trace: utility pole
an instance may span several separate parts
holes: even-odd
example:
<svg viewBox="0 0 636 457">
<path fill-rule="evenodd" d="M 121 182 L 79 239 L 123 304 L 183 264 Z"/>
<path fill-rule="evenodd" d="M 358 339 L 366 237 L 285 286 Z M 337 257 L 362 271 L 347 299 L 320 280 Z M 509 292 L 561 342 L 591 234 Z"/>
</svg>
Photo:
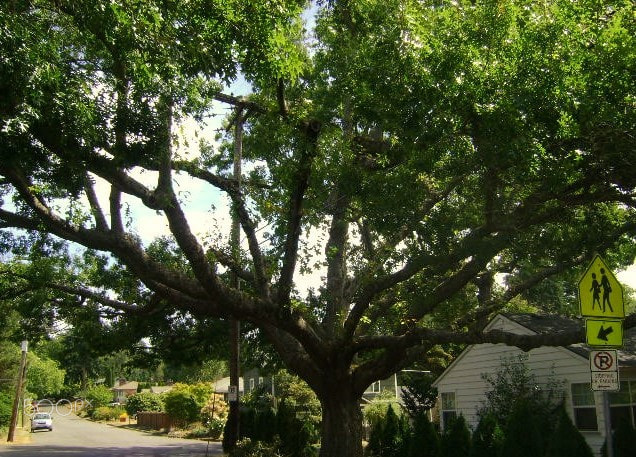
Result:
<svg viewBox="0 0 636 457">
<path fill-rule="evenodd" d="M 7 442 L 13 442 L 14 438 L 15 429 L 17 425 L 18 413 L 19 405 L 22 394 L 23 381 L 25 377 L 26 361 L 28 346 L 28 342 L 24 340 L 21 345 L 21 352 L 22 350 L 20 365 L 18 373 L 18 377 L 12 411 L 9 427 Z"/>
<path fill-rule="evenodd" d="M 235 394 L 229 398 L 229 410 L 227 431 L 230 435 L 226 441 L 228 450 L 234 449 L 239 438 L 240 434 L 240 361 L 239 357 L 240 347 L 240 321 L 232 316 L 230 320 L 230 359 L 229 363 L 230 379 L 230 385 L 234 387 Z M 234 147 L 233 175 L 239 194 L 241 190 L 243 130 L 244 119 L 243 114 L 243 108 L 239 106 L 236 113 Z M 238 266 L 240 262 L 240 223 L 237 208 L 234 208 L 232 216 L 231 243 L 234 261 Z M 240 291 L 240 279 L 236 273 L 232 273 L 233 288 Z"/>
</svg>

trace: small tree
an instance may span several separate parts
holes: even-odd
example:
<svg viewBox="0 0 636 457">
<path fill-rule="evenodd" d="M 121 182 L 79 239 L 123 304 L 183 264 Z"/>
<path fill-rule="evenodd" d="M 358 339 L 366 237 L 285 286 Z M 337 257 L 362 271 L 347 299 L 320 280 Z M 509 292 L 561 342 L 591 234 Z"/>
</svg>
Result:
<svg viewBox="0 0 636 457">
<path fill-rule="evenodd" d="M 504 432 L 505 436 L 502 447 L 501 455 L 507 457 L 535 457 L 543 455 L 545 448 L 545 440 L 537 421 L 538 413 L 529 401 L 519 401 L 515 403 L 515 408 L 507 419 L 507 423 Z"/>
<path fill-rule="evenodd" d="M 621 418 L 618 422 L 613 432 L 613 439 L 614 457 L 629 457 L 633 456 L 634 450 L 636 447 L 636 431 L 632 426 L 629 418 Z M 603 457 L 607 457 L 607 440 L 601 449 L 601 454 Z"/>
<path fill-rule="evenodd" d="M 471 435 L 464 417 L 461 415 L 454 420 L 453 420 L 442 436 L 440 448 L 440 457 L 465 457 L 469 455 L 471 447 Z"/>
<path fill-rule="evenodd" d="M 564 456 L 575 457 L 593 457 L 593 452 L 581 434 L 571 421 L 565 409 L 566 408 L 560 407 L 557 422 L 547 446 L 545 457 L 560 457 Z"/>
<path fill-rule="evenodd" d="M 406 449 L 406 453 L 407 457 L 438 457 L 440 449 L 439 437 L 428 417 L 427 413 L 420 413 L 414 417 L 411 431 Z"/>
<path fill-rule="evenodd" d="M 472 440 L 471 457 L 491 457 L 499 455 L 503 439 L 503 433 L 493 414 L 487 414 L 482 416 L 472 436 Z"/>
</svg>

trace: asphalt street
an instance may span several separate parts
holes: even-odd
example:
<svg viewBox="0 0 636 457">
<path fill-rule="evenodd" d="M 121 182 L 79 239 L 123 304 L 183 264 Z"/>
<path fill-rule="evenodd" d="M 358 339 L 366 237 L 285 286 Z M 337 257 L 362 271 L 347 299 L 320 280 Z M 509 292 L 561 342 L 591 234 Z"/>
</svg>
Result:
<svg viewBox="0 0 636 457">
<path fill-rule="evenodd" d="M 220 443 L 165 437 L 106 424 L 92 422 L 71 414 L 66 415 L 54 414 L 54 430 L 30 433 L 28 443 L 0 444 L 0 456 L 5 457 L 49 456 L 54 457 L 194 457 L 213 456 L 218 457 L 223 455 Z"/>
</svg>

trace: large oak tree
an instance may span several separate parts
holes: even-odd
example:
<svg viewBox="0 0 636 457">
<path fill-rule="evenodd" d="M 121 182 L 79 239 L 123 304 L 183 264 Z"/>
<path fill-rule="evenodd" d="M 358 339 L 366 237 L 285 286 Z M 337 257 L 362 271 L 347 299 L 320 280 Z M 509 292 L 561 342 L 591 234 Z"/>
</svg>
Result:
<svg viewBox="0 0 636 457">
<path fill-rule="evenodd" d="M 443 343 L 506 343 L 528 349 L 542 345 L 565 345 L 583 340 L 583 331 L 529 337 L 480 330 L 484 321 L 514 299 L 552 281 L 575 274 L 599 251 L 614 268 L 634 260 L 636 164 L 634 133 L 634 25 L 630 1 L 500 1 L 334 0 L 315 7 L 315 36 L 303 41 L 299 24 L 302 0 L 84 1 L 12 0 L 0 6 L 0 168 L 2 196 L 0 219 L 9 246 L 17 229 L 46 233 L 112 256 L 137 283 L 120 296 L 102 275 L 79 275 L 76 281 L 48 281 L 48 286 L 116 308 L 144 312 L 168 304 L 196 318 L 236 318 L 254 323 L 288 365 L 315 389 L 323 408 L 321 456 L 362 456 L 359 397 L 370 383 L 429 356 Z M 207 185 L 213 212 L 218 210 L 217 191 L 231 199 L 231 213 L 239 219 L 244 248 L 237 254 L 218 237 L 199 237 L 177 184 L 187 178 Z M 228 120 L 228 144 L 219 148 L 204 146 L 194 160 L 177 149 L 176 127 L 187 117 L 202 122 L 214 99 L 228 105 L 234 113 Z M 133 200 L 165 217 L 172 235 L 166 246 L 173 246 L 186 262 L 173 262 L 139 238 L 123 203 Z M 231 82 L 240 70 L 255 88 L 248 98 L 221 93 L 221 82 Z M 322 285 L 307 296 L 299 290 L 299 273 L 317 267 L 325 268 Z M 227 169 L 233 151 L 241 148 L 249 173 L 240 180 Z M 317 235 L 318 258 L 307 238 Z M 239 290 L 228 271 L 241 278 Z"/>
</svg>

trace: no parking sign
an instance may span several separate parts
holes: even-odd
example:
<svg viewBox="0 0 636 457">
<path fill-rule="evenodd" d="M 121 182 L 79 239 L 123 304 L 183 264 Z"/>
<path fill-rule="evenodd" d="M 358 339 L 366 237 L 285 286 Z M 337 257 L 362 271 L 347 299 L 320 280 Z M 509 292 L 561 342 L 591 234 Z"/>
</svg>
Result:
<svg viewBox="0 0 636 457">
<path fill-rule="evenodd" d="M 597 391 L 620 391 L 620 386 L 618 371 L 618 356 L 616 350 L 591 350 L 590 355 L 591 385 L 592 390 Z"/>
</svg>

